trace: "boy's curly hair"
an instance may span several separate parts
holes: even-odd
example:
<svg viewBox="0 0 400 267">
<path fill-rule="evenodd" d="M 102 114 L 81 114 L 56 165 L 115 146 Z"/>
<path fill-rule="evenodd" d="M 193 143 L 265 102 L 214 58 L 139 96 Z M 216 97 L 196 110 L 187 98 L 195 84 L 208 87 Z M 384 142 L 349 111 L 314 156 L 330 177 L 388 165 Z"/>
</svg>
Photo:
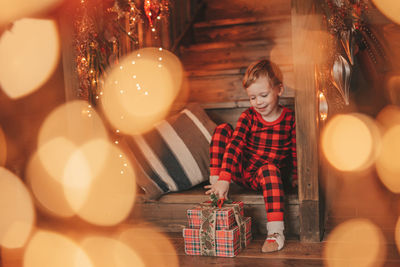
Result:
<svg viewBox="0 0 400 267">
<path fill-rule="evenodd" d="M 269 60 L 264 59 L 253 63 L 248 67 L 242 81 L 244 88 L 246 89 L 252 84 L 260 77 L 264 77 L 268 78 L 271 83 L 272 87 L 273 86 L 279 85 L 283 83 L 283 76 L 281 71 L 279 67 L 274 63 Z"/>
</svg>

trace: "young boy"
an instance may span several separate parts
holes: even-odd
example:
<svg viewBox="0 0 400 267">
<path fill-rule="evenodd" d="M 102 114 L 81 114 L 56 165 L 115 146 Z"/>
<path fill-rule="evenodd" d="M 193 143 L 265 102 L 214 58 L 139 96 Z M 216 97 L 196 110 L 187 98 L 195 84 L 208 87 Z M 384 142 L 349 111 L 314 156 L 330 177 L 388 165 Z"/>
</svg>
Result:
<svg viewBox="0 0 400 267">
<path fill-rule="evenodd" d="M 262 190 L 267 214 L 267 237 L 262 247 L 262 252 L 268 252 L 277 251 L 283 248 L 285 239 L 284 234 L 283 210 L 284 206 L 284 195 L 280 169 L 284 160 L 289 158 L 293 165 L 292 186 L 297 186 L 296 136 L 294 112 L 289 109 L 279 105 L 279 98 L 283 92 L 282 75 L 277 65 L 267 60 L 261 60 L 250 65 L 247 70 L 243 79 L 243 85 L 249 97 L 251 107 L 244 111 L 240 116 L 235 130 L 227 123 L 217 126 L 214 132 L 210 146 L 210 185 L 206 186 L 206 194 L 214 193 L 220 198 L 227 198 L 230 182 L 233 181 L 255 190 Z"/>
</svg>

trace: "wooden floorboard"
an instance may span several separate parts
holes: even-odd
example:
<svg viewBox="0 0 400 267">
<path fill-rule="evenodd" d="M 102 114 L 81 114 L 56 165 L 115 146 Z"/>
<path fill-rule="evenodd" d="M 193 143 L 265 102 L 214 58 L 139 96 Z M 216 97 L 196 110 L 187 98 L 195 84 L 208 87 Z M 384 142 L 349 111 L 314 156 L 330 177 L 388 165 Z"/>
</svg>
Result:
<svg viewBox="0 0 400 267">
<path fill-rule="evenodd" d="M 296 266 L 300 267 L 313 266 L 328 266 L 324 262 L 324 256 L 323 251 L 328 242 L 325 241 L 312 243 L 306 243 L 295 240 L 287 240 L 287 241 L 283 250 L 273 253 L 262 253 L 260 250 L 264 240 L 264 236 L 256 236 L 254 239 L 246 249 L 233 258 L 210 257 L 185 255 L 183 238 L 177 234 L 169 234 L 169 238 L 174 245 L 180 262 L 180 266 L 195 266 L 199 267 L 212 265 L 217 266 L 250 266 L 254 267 L 261 266 Z M 400 266 L 400 257 L 398 252 L 396 246 L 388 243 L 387 248 L 386 258 L 379 261 L 376 266 L 383 266 L 385 267 Z M 351 266 L 349 265 L 335 265 L 333 266 Z"/>
<path fill-rule="evenodd" d="M 253 267 L 264 266 L 272 267 L 277 266 L 291 266 L 302 267 L 325 266 L 352 266 L 366 266 L 364 265 L 352 265 L 347 262 L 331 265 L 326 264 L 327 259 L 324 258 L 324 250 L 328 243 L 327 241 L 311 243 L 306 243 L 295 240 L 287 240 L 284 249 L 280 251 L 272 253 L 262 253 L 260 249 L 264 241 L 264 235 L 256 235 L 248 247 L 236 256 L 232 258 L 197 256 L 185 255 L 184 242 L 182 235 L 177 233 L 164 233 L 161 235 L 156 235 L 147 237 L 142 236 L 130 242 L 143 243 L 141 238 L 146 238 L 148 242 L 144 243 L 151 244 L 165 244 L 165 236 L 168 239 L 175 251 L 167 249 L 161 249 L 157 252 L 149 251 L 144 248 L 140 249 L 140 245 L 137 244 L 132 247 L 138 249 L 136 252 L 143 257 L 146 266 L 150 266 L 153 262 L 164 262 L 160 267 L 166 266 L 170 267 L 187 266 L 205 267 L 212 266 L 249 266 Z M 0 267 L 23 267 L 23 249 L 7 250 L 2 249 L 3 259 L 0 258 Z M 395 244 L 387 244 L 386 252 L 386 256 L 376 264 L 369 266 L 376 266 L 389 267 L 400 266 L 400 258 L 399 253 Z M 61 230 L 65 223 L 57 225 L 53 221 L 51 224 L 53 228 L 65 233 L 69 233 L 71 231 Z M 87 229 L 80 227 L 74 230 L 79 231 L 87 232 Z M 142 226 L 128 225 L 123 226 L 135 227 L 142 228 Z M 172 262 L 177 262 L 178 265 L 171 265 Z M 107 234 L 103 229 L 100 233 Z M 147 225 L 142 229 L 148 229 Z M 44 227 L 47 223 L 41 226 Z"/>
<path fill-rule="evenodd" d="M 317 260 L 322 258 L 322 243 L 301 243 L 297 240 L 287 240 L 285 247 L 285 249 L 275 253 L 263 253 L 260 251 L 262 245 L 264 241 L 264 236 L 259 235 L 254 237 L 249 246 L 244 251 L 239 254 L 236 258 L 257 258 L 270 259 L 274 258 L 281 259 L 290 259 L 313 260 Z M 176 249 L 177 255 L 185 255 L 184 248 L 184 243 L 183 238 L 180 234 L 170 233 L 168 235 L 171 241 L 174 245 Z"/>
<path fill-rule="evenodd" d="M 208 257 L 194 256 L 190 257 L 186 256 L 179 256 L 178 258 L 181 266 L 195 266 L 199 267 L 204 266 L 241 266 L 246 267 L 253 266 L 251 267 L 263 266 L 274 267 L 289 266 L 304 267 L 323 266 L 322 260 L 313 260 L 279 259 L 269 259 L 267 260 L 263 258 L 239 258 L 241 257 L 233 258 L 226 258 Z"/>
<path fill-rule="evenodd" d="M 246 249 L 234 258 L 225 258 L 215 257 L 195 256 L 185 255 L 183 239 L 180 235 L 174 234 L 169 234 L 169 238 L 175 247 L 178 258 L 181 266 L 195 266 L 199 267 L 206 266 L 250 266 L 254 267 L 261 266 L 296 266 L 300 267 L 313 266 L 327 266 L 324 261 L 323 251 L 328 242 L 303 243 L 297 240 L 287 240 L 287 241 L 283 250 L 273 253 L 262 253 L 260 249 L 264 241 L 264 236 L 256 236 L 255 238 Z M 399 254 L 395 245 L 388 244 L 386 258 L 381 260 L 376 266 L 392 267 L 393 266 L 400 266 L 400 259 Z M 349 265 L 334 265 L 337 266 L 351 266 Z"/>
</svg>

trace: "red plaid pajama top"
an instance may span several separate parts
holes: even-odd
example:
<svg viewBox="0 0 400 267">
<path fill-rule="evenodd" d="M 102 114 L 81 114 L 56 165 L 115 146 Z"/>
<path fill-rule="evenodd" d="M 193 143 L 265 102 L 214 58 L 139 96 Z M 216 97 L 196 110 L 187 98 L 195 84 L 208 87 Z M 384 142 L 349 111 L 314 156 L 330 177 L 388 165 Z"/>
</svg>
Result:
<svg viewBox="0 0 400 267">
<path fill-rule="evenodd" d="M 290 157 L 292 165 L 292 178 L 297 180 L 296 140 L 295 119 L 294 112 L 284 106 L 280 116 L 277 120 L 270 122 L 265 121 L 260 114 L 251 107 L 242 113 L 238 121 L 230 141 L 224 151 L 222 162 L 218 161 L 217 157 L 211 157 L 210 170 L 210 175 L 219 175 L 220 180 L 231 181 L 233 172 L 238 169 L 234 166 L 242 165 L 240 169 L 244 169 L 247 174 L 254 175 L 260 167 L 268 163 L 272 163 L 280 169 L 282 166 L 282 162 Z"/>
</svg>

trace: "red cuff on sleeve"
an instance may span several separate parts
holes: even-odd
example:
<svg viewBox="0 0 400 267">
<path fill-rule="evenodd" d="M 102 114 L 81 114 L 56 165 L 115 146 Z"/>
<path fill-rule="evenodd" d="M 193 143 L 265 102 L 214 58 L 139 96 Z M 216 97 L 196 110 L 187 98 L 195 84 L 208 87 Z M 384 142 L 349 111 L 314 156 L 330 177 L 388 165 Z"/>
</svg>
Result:
<svg viewBox="0 0 400 267">
<path fill-rule="evenodd" d="M 220 168 L 216 167 L 210 167 L 210 175 L 218 175 L 219 177 L 220 172 Z"/>
<path fill-rule="evenodd" d="M 221 171 L 219 175 L 219 179 L 217 180 L 222 180 L 226 181 L 231 182 L 231 173 L 225 171 Z"/>
<path fill-rule="evenodd" d="M 268 222 L 277 221 L 283 221 L 284 219 L 283 212 L 268 212 L 267 215 L 267 220 Z"/>
</svg>

